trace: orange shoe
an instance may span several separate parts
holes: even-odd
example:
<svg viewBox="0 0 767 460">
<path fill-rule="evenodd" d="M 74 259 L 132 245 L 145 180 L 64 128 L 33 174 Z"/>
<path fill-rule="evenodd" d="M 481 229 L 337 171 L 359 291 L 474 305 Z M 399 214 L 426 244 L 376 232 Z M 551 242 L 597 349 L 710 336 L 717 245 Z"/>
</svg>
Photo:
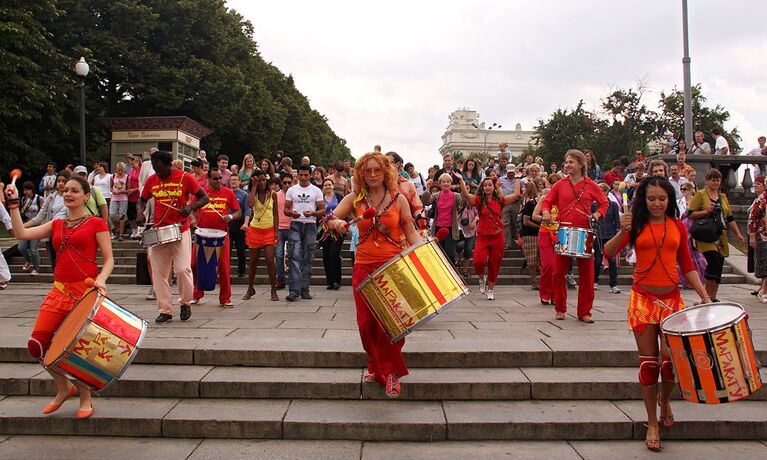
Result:
<svg viewBox="0 0 767 460">
<path fill-rule="evenodd" d="M 90 408 L 85 410 L 78 410 L 76 414 L 76 419 L 85 419 L 90 417 L 93 413 L 93 407 L 92 403 Z"/>
<path fill-rule="evenodd" d="M 77 388 L 74 384 L 70 389 L 67 394 L 62 401 L 58 404 L 53 403 L 49 403 L 43 410 L 43 414 L 50 414 L 58 410 L 64 402 L 65 402 L 77 393 Z"/>
</svg>

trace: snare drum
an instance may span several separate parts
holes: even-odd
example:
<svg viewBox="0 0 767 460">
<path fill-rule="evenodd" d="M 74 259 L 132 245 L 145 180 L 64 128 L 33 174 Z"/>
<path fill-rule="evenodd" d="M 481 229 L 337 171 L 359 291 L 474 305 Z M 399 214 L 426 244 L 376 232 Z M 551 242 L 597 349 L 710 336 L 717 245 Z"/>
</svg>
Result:
<svg viewBox="0 0 767 460">
<path fill-rule="evenodd" d="M 593 243 L 595 234 L 594 230 L 574 227 L 562 227 L 560 226 L 556 232 L 556 241 L 554 245 L 554 250 L 557 255 L 579 258 L 592 258 L 593 252 Z"/>
<path fill-rule="evenodd" d="M 717 303 L 697 306 L 677 312 L 669 316 L 662 322 L 661 327 L 668 345 L 679 382 L 682 397 L 688 401 L 709 404 L 717 404 L 735 401 L 747 397 L 757 391 L 762 385 L 755 354 L 747 323 L 747 314 L 741 305 L 729 303 Z"/>
<path fill-rule="evenodd" d="M 219 262 L 220 262 L 222 250 L 228 232 L 222 230 L 206 228 L 198 228 L 195 232 L 195 241 L 197 248 L 196 260 L 197 282 L 197 289 L 204 291 L 211 291 L 215 289 L 217 279 Z"/>
<path fill-rule="evenodd" d="M 163 244 L 174 242 L 182 239 L 180 230 L 181 226 L 180 224 L 167 225 L 167 226 L 147 228 L 141 235 L 141 243 L 143 247 L 148 248 Z"/>
<path fill-rule="evenodd" d="M 59 327 L 44 358 L 43 364 L 48 369 L 76 380 L 100 393 L 121 376 L 135 357 L 147 331 L 147 322 L 121 307 L 113 301 L 96 290 L 89 290 L 73 308 Z"/>
<path fill-rule="evenodd" d="M 356 290 L 361 295 L 392 343 L 396 342 L 443 311 L 453 302 L 466 295 L 468 291 L 462 280 L 444 254 L 435 238 L 429 238 L 409 248 L 391 259 L 371 274 L 357 286 Z"/>
</svg>

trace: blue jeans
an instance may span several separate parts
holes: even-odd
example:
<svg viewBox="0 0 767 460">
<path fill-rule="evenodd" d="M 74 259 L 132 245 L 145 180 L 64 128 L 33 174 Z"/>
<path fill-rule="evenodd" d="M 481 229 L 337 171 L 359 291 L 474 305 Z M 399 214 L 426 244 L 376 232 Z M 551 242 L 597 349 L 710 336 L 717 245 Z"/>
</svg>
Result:
<svg viewBox="0 0 767 460">
<path fill-rule="evenodd" d="M 289 252 L 290 264 L 289 278 L 288 281 L 290 294 L 296 295 L 309 293 L 311 271 L 315 253 L 316 239 L 316 223 L 303 223 L 293 221 L 291 225 L 289 236 L 289 243 L 293 249 Z"/>
<path fill-rule="evenodd" d="M 24 258 L 26 262 L 30 262 L 32 265 L 32 269 L 38 272 L 40 268 L 39 261 L 39 240 L 20 240 L 18 247 Z"/>
<path fill-rule="evenodd" d="M 276 276 L 278 281 L 285 281 L 285 255 L 286 251 L 285 246 L 287 243 L 288 247 L 287 253 L 290 258 L 292 251 L 292 246 L 289 240 L 290 229 L 279 229 L 278 232 L 279 241 L 275 250 L 276 268 Z"/>
</svg>

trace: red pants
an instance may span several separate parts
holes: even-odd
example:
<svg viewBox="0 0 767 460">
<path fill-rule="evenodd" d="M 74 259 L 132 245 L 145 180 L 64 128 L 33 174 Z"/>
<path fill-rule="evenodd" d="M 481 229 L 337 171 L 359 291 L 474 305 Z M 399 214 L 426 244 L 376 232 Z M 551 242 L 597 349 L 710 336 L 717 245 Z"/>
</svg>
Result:
<svg viewBox="0 0 767 460">
<path fill-rule="evenodd" d="M 219 260 L 218 271 L 219 295 L 219 300 L 221 304 L 228 303 L 231 299 L 230 255 L 230 239 L 228 234 L 225 239 L 224 244 L 221 250 L 221 259 Z M 201 299 L 205 292 L 197 289 L 197 272 L 196 268 L 197 260 L 197 245 L 193 245 L 192 250 L 191 267 L 193 275 L 194 289 L 194 299 Z"/>
<path fill-rule="evenodd" d="M 594 290 L 593 286 L 594 274 L 594 263 L 592 259 L 578 258 L 574 258 L 578 266 L 579 275 L 578 288 L 578 299 L 577 314 L 578 318 L 591 314 L 594 298 Z M 567 309 L 567 296 L 566 275 L 569 269 L 570 262 L 571 258 L 554 254 L 554 258 L 553 283 L 553 298 L 556 312 L 565 313 Z"/>
<path fill-rule="evenodd" d="M 540 299 L 548 301 L 552 300 L 554 291 L 552 282 L 552 278 L 554 266 L 554 259 L 555 255 L 553 247 L 552 234 L 542 229 L 538 233 L 538 244 L 540 267 L 540 272 L 539 291 Z"/>
<path fill-rule="evenodd" d="M 61 283 L 55 281 L 53 286 L 42 303 L 28 343 L 28 348 L 31 356 L 36 359 L 42 359 L 50 346 L 53 337 L 61 324 L 74 306 L 82 297 L 87 288 L 83 282 Z"/>
<path fill-rule="evenodd" d="M 392 345 L 388 336 L 381 327 L 366 304 L 363 298 L 356 290 L 357 286 L 370 274 L 382 264 L 355 264 L 353 268 L 352 283 L 356 308 L 358 327 L 362 345 L 368 356 L 368 372 L 376 375 L 376 380 L 383 385 L 387 375 L 394 374 L 400 378 L 409 374 L 408 370 L 403 358 L 401 350 L 405 343 L 404 338 Z"/>
<path fill-rule="evenodd" d="M 486 262 L 488 266 L 488 272 L 487 279 L 488 283 L 495 283 L 499 273 L 501 263 L 504 253 L 504 235 L 502 231 L 494 235 L 485 235 L 477 234 L 477 237 L 473 260 L 475 275 L 482 277 L 484 274 L 485 266 Z"/>
</svg>

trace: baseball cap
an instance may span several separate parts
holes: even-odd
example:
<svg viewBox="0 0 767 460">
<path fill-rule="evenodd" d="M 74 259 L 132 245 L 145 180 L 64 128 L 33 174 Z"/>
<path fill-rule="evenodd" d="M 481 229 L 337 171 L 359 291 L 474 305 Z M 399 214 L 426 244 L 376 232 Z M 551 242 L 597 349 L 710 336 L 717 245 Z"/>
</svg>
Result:
<svg viewBox="0 0 767 460">
<path fill-rule="evenodd" d="M 514 172 L 516 168 L 513 164 L 508 164 L 506 167 L 506 172 Z"/>
<path fill-rule="evenodd" d="M 79 165 L 74 168 L 74 172 L 75 174 L 79 174 L 83 173 L 87 174 L 87 169 L 85 166 Z"/>
</svg>

